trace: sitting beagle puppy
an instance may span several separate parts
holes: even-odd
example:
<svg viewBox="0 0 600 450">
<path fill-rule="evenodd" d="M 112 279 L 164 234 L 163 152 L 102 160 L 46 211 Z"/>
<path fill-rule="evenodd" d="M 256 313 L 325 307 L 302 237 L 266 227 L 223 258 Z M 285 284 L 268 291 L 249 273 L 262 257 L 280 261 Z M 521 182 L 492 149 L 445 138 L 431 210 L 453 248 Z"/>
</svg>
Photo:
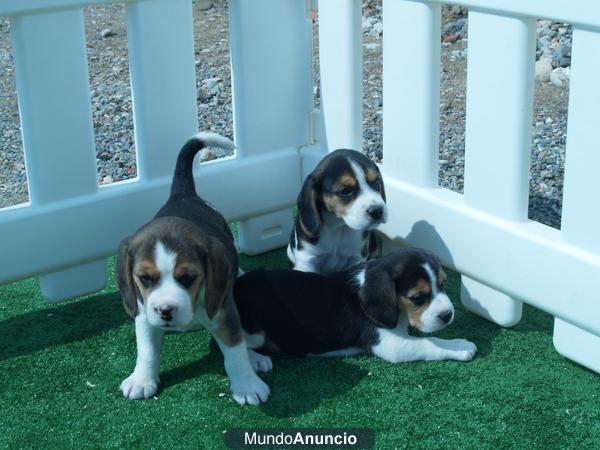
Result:
<svg viewBox="0 0 600 450">
<path fill-rule="evenodd" d="M 360 262 L 364 262 L 378 247 L 372 230 L 387 219 L 387 213 L 383 181 L 377 165 L 359 151 L 339 149 L 323 158 L 312 173 L 306 178 L 297 201 L 298 213 L 287 250 L 288 257 L 296 270 L 308 272 L 327 273 L 347 269 Z"/>
<path fill-rule="evenodd" d="M 134 372 L 121 383 L 120 388 L 125 397 L 132 399 L 148 398 L 154 395 L 158 387 L 161 344 L 165 331 L 188 331 L 204 327 L 212 334 L 223 354 L 225 369 L 230 381 L 234 399 L 241 404 L 258 404 L 267 400 L 270 392 L 268 386 L 256 375 L 255 370 L 268 370 L 271 366 L 271 359 L 247 349 L 238 314 L 232 295 L 233 284 L 238 274 L 238 257 L 233 236 L 223 216 L 196 194 L 192 167 L 195 154 L 208 145 L 231 149 L 235 148 L 231 140 L 214 133 L 200 133 L 185 143 L 178 156 L 169 199 L 153 219 L 134 234 L 121 242 L 118 252 L 116 268 L 116 278 L 126 312 L 135 319 L 137 358 Z"/>
<path fill-rule="evenodd" d="M 477 349 L 473 343 L 463 339 L 446 340 L 435 337 L 415 337 L 408 334 L 409 325 L 427 333 L 438 331 L 452 322 L 454 315 L 453 305 L 444 291 L 446 276 L 438 259 L 430 252 L 413 248 L 395 251 L 380 259 L 358 264 L 354 268 L 328 275 L 301 272 L 288 269 L 261 269 L 249 272 L 237 279 L 234 289 L 234 295 L 249 347 L 269 353 L 280 352 L 297 355 L 345 356 L 367 353 L 374 354 L 389 362 L 399 362 L 421 360 L 446 360 L 471 361 Z"/>
</svg>

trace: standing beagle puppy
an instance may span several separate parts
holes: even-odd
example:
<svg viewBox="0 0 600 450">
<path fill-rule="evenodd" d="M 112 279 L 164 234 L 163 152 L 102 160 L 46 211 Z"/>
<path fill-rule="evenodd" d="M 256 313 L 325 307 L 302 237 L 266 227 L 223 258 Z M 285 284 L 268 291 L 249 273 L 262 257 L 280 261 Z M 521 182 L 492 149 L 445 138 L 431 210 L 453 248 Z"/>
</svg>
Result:
<svg viewBox="0 0 600 450">
<path fill-rule="evenodd" d="M 234 290 L 234 295 L 249 347 L 266 352 L 279 352 L 297 355 L 344 356 L 366 353 L 373 354 L 389 362 L 398 362 L 422 360 L 447 360 L 470 361 L 478 350 L 473 343 L 464 339 L 447 340 L 434 337 L 416 337 L 409 335 L 409 325 L 425 333 L 438 331 L 451 323 L 454 317 L 454 307 L 445 292 L 446 276 L 437 258 L 430 252 L 412 248 L 393 252 L 382 258 L 364 263 L 344 271 L 327 275 L 308 273 L 287 269 L 261 269 L 249 272 L 237 279 Z"/>
<path fill-rule="evenodd" d="M 234 399 L 241 404 L 258 404 L 267 400 L 270 388 L 256 375 L 255 370 L 268 370 L 272 367 L 270 359 L 247 349 L 238 314 L 232 295 L 233 284 L 238 274 L 238 257 L 233 236 L 227 223 L 220 213 L 196 194 L 192 167 L 195 154 L 207 145 L 233 149 L 233 142 L 215 133 L 200 133 L 189 140 L 182 148 L 178 157 L 169 199 L 152 220 L 137 231 L 134 235 L 123 240 L 119 247 L 116 268 L 116 280 L 121 293 L 125 310 L 135 321 L 137 348 L 137 358 L 134 372 L 122 382 L 120 388 L 124 396 L 131 399 L 147 398 L 154 395 L 158 387 L 161 344 L 165 331 L 188 331 L 204 327 L 212 334 L 223 354 L 225 369 L 230 381 Z"/>
<path fill-rule="evenodd" d="M 312 173 L 306 179 L 299 195 L 297 204 L 298 213 L 287 250 L 287 254 L 295 270 L 309 272 L 326 273 L 343 270 L 367 259 L 378 247 L 372 230 L 387 219 L 387 212 L 383 182 L 380 172 L 376 164 L 360 152 L 352 150 L 339 149 L 323 158 Z"/>
</svg>

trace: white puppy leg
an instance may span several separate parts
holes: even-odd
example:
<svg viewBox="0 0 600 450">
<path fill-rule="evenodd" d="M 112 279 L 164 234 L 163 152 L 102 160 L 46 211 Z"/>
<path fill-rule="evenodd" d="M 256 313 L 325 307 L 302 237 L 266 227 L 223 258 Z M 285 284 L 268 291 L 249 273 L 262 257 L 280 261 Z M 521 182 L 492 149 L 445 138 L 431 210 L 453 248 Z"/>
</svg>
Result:
<svg viewBox="0 0 600 450">
<path fill-rule="evenodd" d="M 269 387 L 256 375 L 249 358 L 249 352 L 244 341 L 234 346 L 226 346 L 218 336 L 213 335 L 224 356 L 224 364 L 226 372 L 230 380 L 233 397 L 235 401 L 242 405 L 246 404 L 257 405 L 266 401 L 270 393 Z"/>
<path fill-rule="evenodd" d="M 151 326 L 148 322 L 142 307 L 135 319 L 135 327 L 137 347 L 137 356 L 135 368 L 132 374 L 121 383 L 120 388 L 124 396 L 130 399 L 137 399 L 148 398 L 154 395 L 157 391 L 159 380 L 160 350 L 164 333 L 161 329 Z"/>
<path fill-rule="evenodd" d="M 434 337 L 419 338 L 406 335 L 393 330 L 379 329 L 380 342 L 376 345 L 372 347 L 372 353 L 387 361 L 394 362 L 399 362 L 425 360 L 449 360 L 468 361 L 472 360 L 478 348 L 472 342 L 462 339 L 446 340 Z"/>
<path fill-rule="evenodd" d="M 255 372 L 268 372 L 272 370 L 273 366 L 272 360 L 268 355 L 264 355 L 254 351 L 255 350 L 248 349 L 248 354 L 250 362 Z"/>
</svg>

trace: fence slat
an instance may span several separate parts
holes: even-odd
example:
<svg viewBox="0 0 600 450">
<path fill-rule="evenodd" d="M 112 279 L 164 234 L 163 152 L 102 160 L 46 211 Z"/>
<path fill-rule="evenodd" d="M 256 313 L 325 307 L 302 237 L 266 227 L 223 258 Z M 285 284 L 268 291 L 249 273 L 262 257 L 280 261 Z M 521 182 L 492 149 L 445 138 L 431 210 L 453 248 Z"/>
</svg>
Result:
<svg viewBox="0 0 600 450">
<path fill-rule="evenodd" d="M 15 72 L 31 201 L 33 205 L 40 205 L 97 191 L 95 149 L 90 103 L 89 83 L 82 11 L 66 11 L 42 15 L 20 16 L 11 19 L 11 32 L 14 54 Z"/>
<path fill-rule="evenodd" d="M 261 155 L 275 154 L 286 148 L 300 148 L 310 141 L 310 113 L 313 109 L 311 39 L 311 22 L 307 16 L 305 3 L 297 1 L 265 0 L 253 1 L 231 0 L 230 5 L 230 32 L 235 134 L 237 157 L 241 159 Z M 239 222 L 239 249 L 246 254 L 256 254 L 286 245 L 294 222 L 291 207 Z M 292 196 L 296 196 L 300 186 L 299 171 L 293 171 L 286 174 L 299 183 L 288 192 Z M 270 188 L 259 196 L 272 196 Z"/>
<path fill-rule="evenodd" d="M 527 220 L 532 109 L 533 105 L 533 75 L 535 56 L 535 22 L 530 19 L 512 18 L 471 11 L 469 15 L 469 46 L 468 67 L 464 198 L 468 204 L 504 219 L 519 221 Z M 521 319 L 522 303 L 467 277 L 462 278 L 461 299 L 467 308 L 504 326 L 512 326 Z M 498 55 L 505 55 L 505 63 L 500 71 L 495 61 Z"/>
<path fill-rule="evenodd" d="M 383 170 L 402 180 L 409 181 L 419 186 L 436 187 L 438 183 L 440 60 L 440 5 L 405 1 L 384 0 L 383 74 L 384 98 Z M 411 45 L 398 45 L 405 40 L 407 35 L 411 36 Z"/>
<path fill-rule="evenodd" d="M 16 80 L 31 201 L 33 208 L 90 194 L 97 192 L 95 149 L 90 103 L 89 81 L 86 55 L 85 34 L 82 10 L 72 10 L 37 15 L 13 17 L 11 21 L 11 32 L 14 55 Z M 53 301 L 100 290 L 106 283 L 105 261 L 96 261 L 82 266 L 69 268 L 41 277 L 40 283 L 43 296 Z M 78 235 L 88 235 L 91 229 L 81 226 L 75 226 L 72 232 Z M 48 244 L 43 243 L 34 251 L 42 253 L 48 251 Z M 14 246 L 19 240 L 10 240 L 7 245 Z"/>
<path fill-rule="evenodd" d="M 600 196 L 600 188 L 597 181 L 598 177 L 597 171 L 600 166 L 600 143 L 598 139 L 598 131 L 600 127 L 600 117 L 597 112 L 600 102 L 600 91 L 597 74 L 600 70 L 600 34 L 575 28 L 573 34 L 572 70 L 569 100 L 567 142 L 564 179 L 562 221 L 561 228 L 563 238 L 570 242 L 600 253 L 600 235 L 597 230 L 600 225 L 600 210 L 595 200 L 592 204 L 589 199 L 596 199 Z"/>
<path fill-rule="evenodd" d="M 151 179 L 173 173 L 176 155 L 184 141 L 198 131 L 197 102 L 194 56 L 194 41 L 191 0 L 149 0 L 127 4 L 127 20 L 134 120 L 138 171 L 140 179 Z"/>
<path fill-rule="evenodd" d="M 575 28 L 573 32 L 572 73 L 569 100 L 567 146 L 566 152 L 561 233 L 564 240 L 572 244 L 600 253 L 600 236 L 597 231 L 600 224 L 600 211 L 596 200 L 600 194 L 600 189 L 597 182 L 597 171 L 600 166 L 600 143 L 598 139 L 599 118 L 597 111 L 600 104 L 600 91 L 597 74 L 600 70 L 600 34 L 586 30 Z M 600 372 L 600 329 L 596 335 L 585 331 L 569 323 L 557 318 L 554 329 L 554 345 L 560 353 L 599 372 Z M 577 278 L 580 274 L 573 272 L 572 277 Z M 600 307 L 598 309 L 596 317 L 600 317 Z M 570 297 L 570 292 L 566 291 L 565 295 Z M 571 278 L 566 273 L 564 278 Z"/>
<path fill-rule="evenodd" d="M 362 151 L 362 13 L 361 0 L 328 0 L 319 2 L 319 54 L 321 81 L 321 105 L 324 145 L 329 152 L 341 147 Z"/>
</svg>

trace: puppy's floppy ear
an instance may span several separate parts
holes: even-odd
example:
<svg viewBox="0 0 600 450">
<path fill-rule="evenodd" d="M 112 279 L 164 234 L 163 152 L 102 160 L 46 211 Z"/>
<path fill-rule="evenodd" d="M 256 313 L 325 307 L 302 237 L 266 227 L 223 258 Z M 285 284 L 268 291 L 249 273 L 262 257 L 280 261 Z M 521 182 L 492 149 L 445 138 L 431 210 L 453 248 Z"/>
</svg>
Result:
<svg viewBox="0 0 600 450">
<path fill-rule="evenodd" d="M 121 294 L 124 308 L 129 315 L 134 318 L 138 312 L 136 289 L 133 278 L 132 267 L 132 259 L 130 251 L 130 246 L 131 238 L 127 238 L 120 242 L 118 251 L 115 271 L 116 281 Z"/>
<path fill-rule="evenodd" d="M 314 238 L 318 236 L 321 226 L 321 219 L 317 204 L 317 193 L 315 185 L 316 179 L 312 174 L 307 177 L 299 194 L 297 203 L 299 214 L 300 224 L 303 232 L 308 236 Z"/>
<path fill-rule="evenodd" d="M 367 317 L 375 323 L 385 328 L 392 329 L 397 326 L 399 314 L 399 308 L 396 296 L 394 282 L 390 273 L 379 265 L 373 263 L 371 267 L 367 267 L 365 274 L 365 280 L 359 291 L 360 304 Z"/>
<path fill-rule="evenodd" d="M 206 251 L 205 264 L 206 277 L 205 278 L 205 295 L 204 302 L 207 313 L 209 319 L 212 319 L 221 306 L 228 295 L 231 295 L 238 270 L 237 263 L 231 260 L 225 247 L 222 242 L 216 239 L 209 239 L 205 247 Z"/>
</svg>

